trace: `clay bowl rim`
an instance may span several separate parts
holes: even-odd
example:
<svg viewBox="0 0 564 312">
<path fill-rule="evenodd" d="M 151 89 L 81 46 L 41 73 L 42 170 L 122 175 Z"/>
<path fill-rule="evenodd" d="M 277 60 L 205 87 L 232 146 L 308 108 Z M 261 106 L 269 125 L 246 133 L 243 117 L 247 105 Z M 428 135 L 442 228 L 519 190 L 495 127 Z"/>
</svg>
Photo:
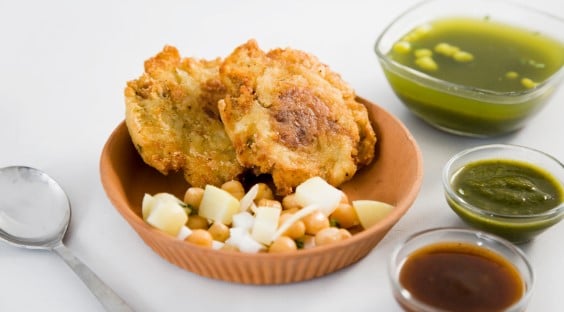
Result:
<svg viewBox="0 0 564 312">
<path fill-rule="evenodd" d="M 117 136 L 127 130 L 124 120 L 117 125 L 104 145 L 100 160 L 100 174 L 102 184 L 107 196 L 114 207 L 130 225 L 142 240 L 145 240 L 135 227 L 140 227 L 152 235 L 156 235 L 158 239 L 167 240 L 173 246 L 177 245 L 185 250 L 194 249 L 201 252 L 237 258 L 256 258 L 265 261 L 278 261 L 306 257 L 319 256 L 333 250 L 343 248 L 347 245 L 357 243 L 364 240 L 369 240 L 371 236 L 382 235 L 382 239 L 389 231 L 403 216 L 413 204 L 420 190 L 423 177 L 423 159 L 419 146 L 405 125 L 396 117 L 381 107 L 357 95 L 357 100 L 366 106 L 369 111 L 373 109 L 385 115 L 404 131 L 400 135 L 404 135 L 409 143 L 410 141 L 415 153 L 413 159 L 416 163 L 416 170 L 410 190 L 394 204 L 394 209 L 382 220 L 368 229 L 363 230 L 355 234 L 351 238 L 331 244 L 290 253 L 279 253 L 275 254 L 259 253 L 254 254 L 212 249 L 192 244 L 188 244 L 152 227 L 133 211 L 126 198 L 119 196 L 118 189 L 125 189 L 120 178 L 112 167 L 109 151 Z M 374 249 L 380 240 L 369 249 Z M 342 185 L 346 186 L 350 181 Z M 359 260 L 365 257 L 361 256 Z"/>
</svg>

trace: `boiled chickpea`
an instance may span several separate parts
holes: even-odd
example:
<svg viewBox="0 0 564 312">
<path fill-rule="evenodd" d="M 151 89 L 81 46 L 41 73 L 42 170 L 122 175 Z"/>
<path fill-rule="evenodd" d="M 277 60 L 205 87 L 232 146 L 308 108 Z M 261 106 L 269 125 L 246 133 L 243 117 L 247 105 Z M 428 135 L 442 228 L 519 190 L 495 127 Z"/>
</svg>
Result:
<svg viewBox="0 0 564 312">
<path fill-rule="evenodd" d="M 315 236 L 315 240 L 316 246 L 319 246 L 334 243 L 343 239 L 341 234 L 340 229 L 334 227 L 331 227 L 320 230 Z"/>
<path fill-rule="evenodd" d="M 303 245 L 303 249 L 310 249 L 315 247 L 315 236 L 307 235 L 305 235 L 301 240 Z"/>
<path fill-rule="evenodd" d="M 229 228 L 227 225 L 223 224 L 220 222 L 215 222 L 209 227 L 208 231 L 212 236 L 214 240 L 222 242 L 224 242 L 228 239 L 230 235 Z"/>
<path fill-rule="evenodd" d="M 212 247 L 212 243 L 213 239 L 210 233 L 206 230 L 201 229 L 197 229 L 193 231 L 192 231 L 191 235 L 186 238 L 185 241 L 201 246 L 206 247 Z"/>
<path fill-rule="evenodd" d="M 255 198 L 255 202 L 257 202 L 261 199 L 265 198 L 266 199 L 274 199 L 273 191 L 271 189 L 267 184 L 263 183 L 258 183 L 258 190 L 257 195 Z"/>
<path fill-rule="evenodd" d="M 241 200 L 245 194 L 245 191 L 243 186 L 240 181 L 233 180 L 229 181 L 228 181 L 221 185 L 221 189 L 225 190 L 239 200 Z"/>
<path fill-rule="evenodd" d="M 330 222 L 328 218 L 322 213 L 320 211 L 316 211 L 312 213 L 303 218 L 302 220 L 305 226 L 305 230 L 307 234 L 311 234 L 313 235 L 317 234 L 320 230 L 327 228 L 330 226 Z"/>
<path fill-rule="evenodd" d="M 352 234 L 346 229 L 339 229 L 339 233 L 341 237 L 341 239 L 346 239 L 352 237 Z"/>
<path fill-rule="evenodd" d="M 305 234 L 305 225 L 303 221 L 302 220 L 298 220 L 289 227 L 283 234 L 284 235 L 289 237 L 293 239 L 296 239 L 304 236 Z M 294 214 L 292 213 L 288 213 L 286 212 L 282 214 L 281 215 L 279 219 L 279 224 L 283 224 L 289 218 Z"/>
<path fill-rule="evenodd" d="M 190 215 L 189 217 L 186 225 L 192 230 L 197 229 L 204 229 L 204 230 L 208 229 L 208 223 L 207 219 L 202 217 L 198 215 Z"/>
<path fill-rule="evenodd" d="M 282 200 L 282 205 L 283 209 L 287 210 L 294 209 L 298 209 L 302 208 L 302 205 L 299 204 L 296 199 L 295 193 L 291 193 L 293 194 L 286 195 Z"/>
<path fill-rule="evenodd" d="M 201 201 L 203 197 L 204 189 L 197 187 L 189 187 L 185 193 L 184 198 L 184 203 L 185 203 L 195 209 L 198 209 L 200 205 Z"/>
<path fill-rule="evenodd" d="M 262 198 L 257 202 L 257 206 L 262 207 L 267 207 L 278 208 L 282 209 L 282 205 L 279 201 L 270 199 Z"/>
<path fill-rule="evenodd" d="M 286 236 L 280 236 L 273 242 L 268 251 L 270 253 L 279 253 L 296 251 L 297 250 L 297 246 L 294 240 Z"/>
<path fill-rule="evenodd" d="M 359 224 L 359 219 L 352 205 L 347 203 L 346 204 L 340 203 L 331 215 L 331 218 L 337 221 L 340 227 L 345 228 L 349 228 Z"/>
</svg>

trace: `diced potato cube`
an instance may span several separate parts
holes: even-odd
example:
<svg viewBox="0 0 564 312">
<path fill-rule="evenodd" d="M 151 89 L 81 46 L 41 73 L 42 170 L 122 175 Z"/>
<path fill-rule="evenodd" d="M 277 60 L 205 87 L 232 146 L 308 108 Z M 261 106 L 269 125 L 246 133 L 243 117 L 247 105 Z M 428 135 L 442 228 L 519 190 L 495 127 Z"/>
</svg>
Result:
<svg viewBox="0 0 564 312">
<path fill-rule="evenodd" d="M 179 204 L 184 208 L 184 205 L 182 201 L 173 195 L 169 193 L 159 193 L 152 196 L 149 194 L 145 194 L 142 201 L 142 216 L 144 220 L 146 220 L 157 203 L 162 202 L 169 202 Z"/>
<path fill-rule="evenodd" d="M 382 220 L 393 210 L 394 206 L 383 202 L 371 200 L 357 200 L 352 202 L 353 208 L 354 208 L 358 216 L 360 223 L 365 230 Z"/>
<path fill-rule="evenodd" d="M 198 212 L 200 216 L 211 220 L 215 222 L 220 222 L 229 226 L 232 222 L 232 216 L 240 210 L 240 203 L 235 197 L 226 191 L 217 187 L 208 184 L 205 188 L 204 193 Z"/>
<path fill-rule="evenodd" d="M 296 187 L 295 196 L 296 201 L 304 207 L 314 204 L 318 206 L 320 211 L 326 216 L 329 216 L 336 208 L 339 204 L 343 195 L 342 191 L 332 186 L 320 177 L 314 177 L 305 181 Z"/>
<path fill-rule="evenodd" d="M 156 200 L 156 201 L 146 220 L 147 223 L 171 235 L 176 237 L 181 229 L 188 220 L 188 216 L 182 206 L 177 202 L 170 200 Z M 155 197 L 153 197 L 154 201 Z"/>
<path fill-rule="evenodd" d="M 268 245 L 273 242 L 273 238 L 278 226 L 281 208 L 271 207 L 263 207 L 259 206 L 256 210 L 255 214 L 255 218 L 251 233 L 252 237 L 257 241 L 263 244 Z"/>
</svg>

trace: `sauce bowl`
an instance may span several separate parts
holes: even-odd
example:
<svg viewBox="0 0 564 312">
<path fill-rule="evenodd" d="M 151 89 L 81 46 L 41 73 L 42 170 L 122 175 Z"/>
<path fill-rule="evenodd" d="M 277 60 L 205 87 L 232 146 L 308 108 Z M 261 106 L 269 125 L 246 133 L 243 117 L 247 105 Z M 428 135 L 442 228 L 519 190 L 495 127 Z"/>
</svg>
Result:
<svg viewBox="0 0 564 312">
<path fill-rule="evenodd" d="M 473 272 L 480 271 L 469 262 L 462 264 L 458 262 L 449 262 L 453 265 L 445 265 L 434 271 L 437 275 L 429 274 L 427 269 L 421 273 L 429 278 L 435 277 L 435 281 L 440 279 L 443 283 L 439 285 L 431 279 L 425 279 L 425 294 L 417 294 L 416 290 L 404 284 L 409 260 L 426 248 L 442 244 L 449 244 L 453 246 L 464 246 L 496 257 L 505 264 L 504 268 L 515 272 L 520 277 L 511 281 L 514 282 L 509 286 L 519 290 L 517 297 L 514 297 L 509 306 L 502 307 L 503 311 L 524 311 L 530 299 L 534 283 L 533 269 L 524 253 L 514 245 L 500 237 L 471 229 L 451 228 L 437 228 L 416 233 L 410 236 L 396 247 L 390 259 L 388 271 L 394 297 L 404 310 L 408 311 L 429 312 L 453 310 L 447 307 L 445 302 L 429 302 L 428 297 L 429 293 L 439 290 L 437 297 L 449 301 L 451 305 L 460 299 L 454 310 L 460 311 L 467 310 L 499 310 L 499 306 L 495 308 L 483 304 L 480 300 L 486 301 L 492 299 L 490 295 L 480 291 L 479 286 L 485 279 L 476 279 L 468 275 L 469 271 Z M 501 279 L 496 275 L 488 275 L 485 282 L 495 289 Z M 467 301 L 468 296 L 478 300 L 473 305 L 461 301 Z M 443 253 L 438 255 L 440 257 L 446 255 Z M 454 294 L 459 291 L 459 295 Z"/>
<path fill-rule="evenodd" d="M 559 30 L 564 28 L 564 20 L 545 13 L 506 1 L 489 0 L 463 1 L 433 0 L 419 3 L 395 19 L 379 36 L 375 45 L 375 51 L 388 82 L 397 96 L 410 111 L 431 125 L 444 131 L 460 135 L 478 137 L 489 137 L 515 131 L 523 127 L 531 117 L 545 105 L 564 76 L 563 58 L 564 52 L 564 33 Z M 548 51 L 558 59 L 555 71 L 547 78 L 537 83 L 521 76 L 510 78 L 525 85 L 524 79 L 530 84 L 526 89 L 512 89 L 508 91 L 500 91 L 487 87 L 479 87 L 434 76 L 428 71 L 416 69 L 415 65 L 406 66 L 393 57 L 391 51 L 395 48 L 395 44 L 420 30 L 424 31 L 426 26 L 435 21 L 446 18 L 471 18 L 516 27 L 551 40 L 556 43 L 548 48 L 543 46 L 544 51 Z M 491 76 L 495 82 L 505 79 L 504 74 L 518 75 L 510 69 L 496 63 L 487 68 L 499 67 L 500 73 Z M 485 43 L 476 47 L 476 52 L 494 48 Z M 467 67 L 461 67 L 456 76 L 463 76 L 467 74 Z M 416 43 L 412 43 L 410 53 L 419 48 Z M 439 58 L 436 45 L 434 51 L 426 50 Z M 540 46 L 528 40 L 522 40 L 530 45 Z M 476 57 L 475 62 L 483 62 L 483 58 Z M 432 69 L 434 64 L 423 64 Z M 524 55 L 520 62 L 526 62 Z M 545 64 L 535 64 L 542 68 Z"/>
<path fill-rule="evenodd" d="M 451 158 L 443 168 L 442 179 L 446 200 L 453 211 L 468 224 L 482 230 L 491 232 L 507 239 L 515 243 L 522 243 L 530 241 L 536 236 L 557 223 L 564 217 L 564 205 L 562 191 L 564 184 L 564 165 L 548 154 L 531 148 L 516 145 L 498 144 L 492 144 L 475 147 L 462 151 Z M 465 166 L 487 160 L 500 160 L 528 164 L 546 174 L 556 189 L 556 206 L 541 212 L 530 213 L 522 209 L 523 206 L 513 206 L 508 203 L 505 211 L 492 210 L 469 202 L 470 197 L 461 195 L 461 190 L 454 183 L 456 177 Z M 493 186 L 485 190 L 493 196 L 503 196 L 504 189 Z"/>
</svg>

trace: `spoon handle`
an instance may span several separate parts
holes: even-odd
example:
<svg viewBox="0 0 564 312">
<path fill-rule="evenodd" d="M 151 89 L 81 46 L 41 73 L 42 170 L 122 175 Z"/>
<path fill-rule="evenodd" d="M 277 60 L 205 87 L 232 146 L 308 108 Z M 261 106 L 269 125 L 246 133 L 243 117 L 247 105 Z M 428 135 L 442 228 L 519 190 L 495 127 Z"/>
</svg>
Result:
<svg viewBox="0 0 564 312">
<path fill-rule="evenodd" d="M 133 311 L 121 297 L 120 297 L 108 286 L 87 266 L 83 262 L 73 255 L 69 249 L 61 243 L 54 247 L 53 249 L 69 266 L 82 280 L 91 291 L 97 298 L 107 311 L 121 311 L 119 312 Z"/>
</svg>

